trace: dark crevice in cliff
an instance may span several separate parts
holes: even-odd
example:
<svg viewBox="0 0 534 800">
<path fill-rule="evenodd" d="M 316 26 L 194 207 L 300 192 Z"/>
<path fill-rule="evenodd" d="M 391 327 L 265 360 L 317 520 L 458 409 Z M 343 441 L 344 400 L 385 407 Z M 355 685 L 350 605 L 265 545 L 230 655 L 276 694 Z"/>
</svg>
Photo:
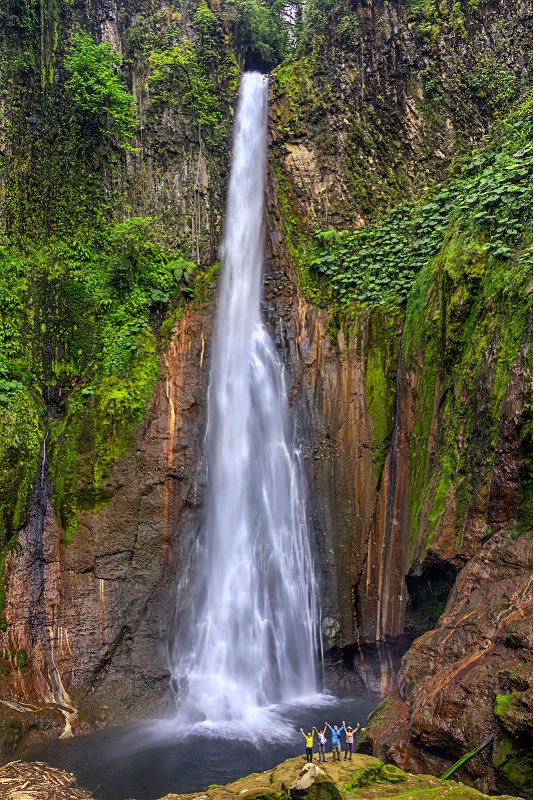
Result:
<svg viewBox="0 0 534 800">
<path fill-rule="evenodd" d="M 418 572 L 413 568 L 405 578 L 408 595 L 405 620 L 405 632 L 412 640 L 418 637 L 435 626 L 444 609 L 456 580 L 457 570 L 452 564 L 442 559 L 436 553 L 429 553 L 423 565 Z"/>
</svg>

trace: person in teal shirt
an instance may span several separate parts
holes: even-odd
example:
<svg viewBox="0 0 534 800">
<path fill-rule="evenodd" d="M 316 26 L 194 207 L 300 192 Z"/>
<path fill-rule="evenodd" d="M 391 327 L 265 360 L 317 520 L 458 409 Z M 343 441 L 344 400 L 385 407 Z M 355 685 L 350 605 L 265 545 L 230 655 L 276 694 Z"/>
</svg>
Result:
<svg viewBox="0 0 534 800">
<path fill-rule="evenodd" d="M 306 735 L 301 727 L 300 731 L 305 739 L 306 745 L 306 754 L 307 762 L 313 762 L 313 751 L 314 729 Z"/>
<path fill-rule="evenodd" d="M 340 729 L 335 724 L 333 728 L 329 723 L 325 722 L 325 726 L 328 726 L 331 732 L 332 736 L 332 747 L 333 761 L 337 760 L 340 761 L 341 747 L 340 736 L 344 729 L 344 724 Z"/>
</svg>

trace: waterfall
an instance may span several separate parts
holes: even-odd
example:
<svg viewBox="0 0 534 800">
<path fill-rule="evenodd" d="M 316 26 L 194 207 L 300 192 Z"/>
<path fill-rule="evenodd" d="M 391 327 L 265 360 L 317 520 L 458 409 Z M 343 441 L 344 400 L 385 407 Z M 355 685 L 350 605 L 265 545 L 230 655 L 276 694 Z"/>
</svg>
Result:
<svg viewBox="0 0 534 800">
<path fill-rule="evenodd" d="M 273 705 L 297 700 L 316 691 L 318 599 L 308 538 L 299 464 L 288 430 L 288 407 L 283 368 L 261 318 L 260 308 L 263 256 L 263 204 L 266 145 L 268 78 L 256 73 L 246 73 L 242 79 L 234 136 L 234 149 L 221 254 L 222 272 L 208 402 L 208 426 L 206 439 L 207 485 L 205 528 L 196 540 L 194 557 L 197 585 L 191 610 L 190 642 L 178 641 L 171 667 L 182 716 L 214 723 L 246 723 L 258 719 L 258 712 Z"/>
</svg>

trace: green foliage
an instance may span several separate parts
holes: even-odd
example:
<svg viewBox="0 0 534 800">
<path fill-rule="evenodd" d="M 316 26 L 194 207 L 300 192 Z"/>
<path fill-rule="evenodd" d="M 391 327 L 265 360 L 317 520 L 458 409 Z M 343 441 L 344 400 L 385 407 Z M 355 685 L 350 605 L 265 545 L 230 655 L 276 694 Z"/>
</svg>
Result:
<svg viewBox="0 0 534 800">
<path fill-rule="evenodd" d="M 15 535 L 25 521 L 27 500 L 35 481 L 43 437 L 42 412 L 42 404 L 29 389 L 21 386 L 9 394 L 7 401 L 0 408 L 0 553 L 13 544 Z"/>
<path fill-rule="evenodd" d="M 185 112 L 191 114 L 209 138 L 210 143 L 215 143 L 222 130 L 222 117 L 218 102 L 213 92 L 213 85 L 210 79 L 206 74 L 198 60 L 195 43 L 185 39 L 169 50 L 152 53 L 150 59 L 151 73 L 149 77 L 149 85 L 153 90 L 156 101 L 161 95 L 157 94 L 158 84 L 183 82 L 185 89 L 179 100 Z"/>
<path fill-rule="evenodd" d="M 404 340 L 403 369 L 413 369 L 417 375 L 417 396 L 411 440 L 410 510 L 413 547 L 412 557 L 421 564 L 438 524 L 447 508 L 447 523 L 456 527 L 456 544 L 460 544 L 469 507 L 478 501 L 490 477 L 505 394 L 511 371 L 528 333 L 531 304 L 529 291 L 531 252 L 527 177 L 529 173 L 528 129 L 522 110 L 511 123 L 503 124 L 497 140 L 468 163 L 454 185 L 459 188 L 458 209 L 451 219 L 440 253 L 423 267 L 408 298 Z M 532 451 L 527 453 L 530 434 L 526 416 L 520 434 L 525 443 L 523 473 L 528 476 L 532 467 Z M 518 513 L 522 520 L 529 505 L 529 489 Z M 439 427 L 432 428 L 439 408 Z"/>
<path fill-rule="evenodd" d="M 0 314 L 0 373 L 2 377 L 6 377 L 6 366 L 5 357 L 15 354 L 20 346 L 20 320 L 24 310 L 23 296 L 27 285 L 24 265 L 21 259 L 7 252 L 5 248 L 0 247 L 0 296 L 2 300 L 2 314 Z"/>
<path fill-rule="evenodd" d="M 74 391 L 69 399 L 65 418 L 51 424 L 51 472 L 53 480 L 53 498 L 54 508 L 63 530 L 66 544 L 72 539 L 77 527 L 77 512 L 79 508 L 98 510 L 109 498 L 102 484 L 109 478 L 114 461 L 124 455 L 131 446 L 134 426 L 142 420 L 158 374 L 158 361 L 155 337 L 149 327 L 143 326 L 138 330 L 134 359 L 127 374 L 105 376 L 95 380 L 91 387 Z"/>
<path fill-rule="evenodd" d="M 96 44 L 90 35 L 81 29 L 77 29 L 74 34 L 64 62 L 67 79 L 65 86 L 71 97 L 75 108 L 84 115 L 100 120 L 101 131 L 116 137 L 121 147 L 128 150 L 133 149 L 129 143 L 135 131 L 137 125 L 134 113 L 133 98 L 124 88 L 119 72 L 121 57 L 117 54 L 109 43 Z"/>
<path fill-rule="evenodd" d="M 189 284 L 196 265 L 175 253 L 166 253 L 158 242 L 160 232 L 156 218 L 134 217 L 119 223 L 110 223 L 89 241 L 74 239 L 71 243 L 60 242 L 47 248 L 48 261 L 57 263 L 63 272 L 70 315 L 73 324 L 71 353 L 78 376 L 95 357 L 103 374 L 112 375 L 128 368 L 137 347 L 136 333 L 147 324 L 151 313 L 160 310 L 174 297 L 189 297 Z"/>
<path fill-rule="evenodd" d="M 3 378 L 0 377 L 0 406 L 8 406 L 14 394 L 22 389 L 23 385 L 20 381 Z M 0 375 L 2 374 L 2 370 L 0 368 Z"/>
<path fill-rule="evenodd" d="M 486 252 L 499 259 L 508 259 L 521 243 L 522 231 L 531 207 L 532 154 L 528 142 L 531 126 L 522 116 L 495 148 L 489 144 L 460 170 L 459 175 L 447 186 L 421 201 L 410 205 L 401 203 L 379 223 L 355 232 L 317 231 L 317 254 L 310 264 L 320 276 L 331 283 L 334 295 L 344 303 L 354 300 L 371 306 L 404 303 L 411 289 L 415 276 L 427 262 L 440 252 L 452 221 L 457 220 L 456 234 L 469 230 L 482 242 L 472 241 L 472 258 L 464 258 L 464 269 L 473 278 L 480 278 L 485 269 L 483 256 Z"/>
<path fill-rule="evenodd" d="M 264 70 L 269 71 L 295 53 L 298 43 L 302 11 L 300 2 L 287 3 L 282 0 L 277 0 L 273 3 L 268 3 L 261 0 L 228 0 L 226 10 L 230 12 L 236 45 L 242 51 L 246 51 L 248 59 L 261 65 Z"/>
<path fill-rule="evenodd" d="M 99 487 L 110 473 L 113 462 L 129 449 L 133 427 L 142 417 L 157 374 L 157 347 L 152 328 L 157 330 L 167 310 L 171 313 L 204 294 L 203 273 L 179 252 L 167 252 L 161 244 L 161 230 L 156 218 L 133 218 L 99 227 L 88 237 L 53 241 L 22 256 L 0 249 L 0 286 L 5 298 L 5 311 L 0 320 L 0 554 L 9 546 L 24 521 L 27 501 L 35 480 L 43 435 L 42 415 L 43 407 L 29 387 L 60 386 L 62 397 L 67 399 L 65 416 L 51 424 L 50 457 L 54 504 L 67 542 L 76 530 L 78 508 L 96 508 L 107 499 Z M 205 274 L 213 277 L 212 267 Z"/>
<path fill-rule="evenodd" d="M 172 38 L 178 41 L 171 47 L 154 47 L 150 52 L 148 58 L 150 69 L 148 80 L 152 102 L 157 105 L 162 104 L 183 114 L 188 124 L 196 126 L 203 142 L 213 149 L 222 148 L 226 149 L 229 143 L 229 129 L 223 109 L 227 110 L 228 97 L 236 93 L 238 84 L 238 67 L 233 53 L 223 46 L 225 36 L 220 15 L 216 15 L 202 0 L 196 8 L 192 23 L 192 31 L 180 31 L 180 35 Z"/>
</svg>

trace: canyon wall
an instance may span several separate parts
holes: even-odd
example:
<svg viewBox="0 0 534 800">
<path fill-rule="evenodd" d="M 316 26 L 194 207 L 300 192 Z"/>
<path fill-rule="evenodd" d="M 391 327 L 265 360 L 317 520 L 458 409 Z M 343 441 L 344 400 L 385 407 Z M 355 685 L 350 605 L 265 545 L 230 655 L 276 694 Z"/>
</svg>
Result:
<svg viewBox="0 0 534 800">
<path fill-rule="evenodd" d="M 311 266 L 317 250 L 315 230 L 369 227 L 396 203 L 418 198 L 445 180 L 520 98 L 529 74 L 528 3 L 466 1 L 459 4 L 358 2 L 351 6 L 310 4 L 300 58 L 274 70 L 272 80 L 266 227 L 265 318 L 285 365 L 296 437 L 309 487 L 308 507 L 321 596 L 324 646 L 347 668 L 335 682 L 353 688 L 357 679 L 382 692 L 394 685 L 391 664 L 378 679 L 365 674 L 366 647 L 419 637 L 405 656 L 398 685 L 373 719 L 362 747 L 404 767 L 437 771 L 495 730 L 494 744 L 465 768 L 462 778 L 525 792 L 525 743 L 529 730 L 529 581 L 530 303 L 520 252 L 511 260 L 487 259 L 481 235 L 465 234 L 451 222 L 439 253 L 418 274 L 406 305 L 370 308 L 340 302 Z M 71 723 L 76 732 L 168 708 L 170 697 L 165 643 L 172 634 L 174 593 L 201 518 L 203 493 L 201 462 L 219 241 L 229 160 L 230 134 L 239 68 L 252 56 L 234 9 L 223 3 L 171 4 L 159 10 L 129 3 L 64 6 L 50 2 L 37 11 L 24 5 L 10 10 L 2 64 L 14 61 L 14 79 L 2 94 L 2 286 L 9 310 L 2 330 L 1 375 L 11 382 L 2 405 L 2 557 L 5 598 L 0 616 L 0 698 L 16 705 L 5 716 L 11 750 L 59 730 L 62 721 L 35 714 L 40 706 L 78 710 Z M 76 23 L 124 55 L 123 74 L 133 94 L 138 124 L 132 150 L 121 149 L 93 118 L 79 117 L 65 88 L 64 61 Z"/>
</svg>

